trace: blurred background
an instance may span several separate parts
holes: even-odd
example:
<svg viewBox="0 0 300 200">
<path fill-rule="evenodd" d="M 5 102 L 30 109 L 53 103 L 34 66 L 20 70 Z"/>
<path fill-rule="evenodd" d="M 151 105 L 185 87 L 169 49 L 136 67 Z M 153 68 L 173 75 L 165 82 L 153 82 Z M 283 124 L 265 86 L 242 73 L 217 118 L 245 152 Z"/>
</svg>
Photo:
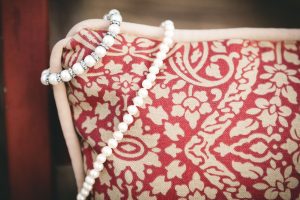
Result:
<svg viewBox="0 0 300 200">
<path fill-rule="evenodd" d="M 242 27 L 261 27 L 300 28 L 300 1 L 296 0 L 254 0 L 250 1 L 230 0 L 163 0 L 63 0 L 1 0 L 0 45 L 0 199 L 74 199 L 76 192 L 75 180 L 57 116 L 56 108 L 53 98 L 51 87 L 42 86 L 39 81 L 41 71 L 47 67 L 51 50 L 54 44 L 65 36 L 70 28 L 80 21 L 91 18 L 101 18 L 110 9 L 115 8 L 121 11 L 124 21 L 158 26 L 163 19 L 171 19 L 175 22 L 176 28 L 191 29 L 204 29 Z"/>
</svg>

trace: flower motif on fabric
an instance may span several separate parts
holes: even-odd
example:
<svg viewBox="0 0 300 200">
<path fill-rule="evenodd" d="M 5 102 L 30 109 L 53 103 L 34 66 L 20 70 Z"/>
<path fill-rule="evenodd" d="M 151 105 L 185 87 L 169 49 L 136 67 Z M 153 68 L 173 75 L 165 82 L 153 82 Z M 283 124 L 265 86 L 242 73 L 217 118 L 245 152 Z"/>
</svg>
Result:
<svg viewBox="0 0 300 200">
<path fill-rule="evenodd" d="M 253 185 L 253 187 L 257 189 L 258 190 L 264 190 L 264 197 L 267 199 L 280 199 L 287 200 L 291 199 L 291 190 L 295 189 L 298 186 L 299 182 L 297 178 L 291 176 L 292 170 L 292 166 L 288 166 L 286 167 L 280 168 L 276 166 L 276 162 L 272 159 L 270 162 L 271 167 L 266 169 L 267 175 L 262 179 L 266 182 L 260 182 Z"/>
<path fill-rule="evenodd" d="M 298 113 L 296 113 L 296 115 L 294 119 L 292 120 L 291 125 L 292 125 L 290 131 L 290 137 L 286 139 L 285 144 L 284 142 L 281 146 L 282 149 L 289 151 L 288 152 L 292 157 L 293 163 L 298 174 L 300 174 L 300 114 Z"/>
<path fill-rule="evenodd" d="M 262 74 L 261 73 L 260 78 L 269 80 L 275 84 L 277 88 L 281 88 L 285 85 L 288 85 L 290 81 L 298 83 L 300 83 L 299 79 L 296 77 L 295 76 L 297 72 L 296 70 L 288 69 L 287 70 L 287 66 L 283 64 L 274 64 L 276 65 L 272 66 L 265 65 L 264 68 L 267 73 Z"/>
<path fill-rule="evenodd" d="M 270 81 L 263 84 L 260 84 L 255 92 L 255 93 L 260 94 L 265 94 L 271 92 L 275 92 L 276 95 L 282 95 L 288 99 L 290 103 L 297 104 L 297 93 L 294 88 L 289 84 L 294 83 L 300 83 L 300 79 L 296 77 L 297 71 L 292 69 L 288 69 L 286 65 L 282 64 L 276 64 L 273 66 L 265 65 L 263 69 L 267 72 L 260 75 L 260 78 L 267 80 L 271 80 Z"/>
<path fill-rule="evenodd" d="M 213 110 L 212 109 L 209 102 L 208 103 L 208 99 L 206 91 L 198 91 L 192 92 L 192 86 L 190 86 L 188 94 L 182 91 L 177 93 L 175 92 L 172 94 L 174 106 L 173 105 L 171 115 L 175 117 L 176 116 L 182 117 L 183 116 L 188 122 L 191 128 L 195 128 L 199 119 L 200 119 L 200 116 L 211 112 Z"/>
<path fill-rule="evenodd" d="M 124 94 L 126 94 L 131 90 L 138 90 L 140 86 L 139 87 L 138 83 L 140 80 L 140 78 L 139 77 L 135 77 L 132 75 L 128 73 L 124 73 L 126 74 L 123 74 L 118 77 L 113 77 L 111 78 L 115 81 L 112 85 L 112 88 L 116 90 L 120 89 Z"/>
<path fill-rule="evenodd" d="M 125 63 L 128 64 L 133 61 L 135 57 L 139 57 L 148 60 L 152 60 L 154 57 L 153 52 L 157 51 L 158 47 L 157 43 L 152 40 L 150 40 L 146 38 L 138 38 L 131 35 L 123 34 L 124 35 L 119 35 L 119 40 L 121 41 L 111 48 L 112 50 L 113 48 L 113 52 L 111 52 L 111 55 L 120 56 L 122 56 Z M 121 45 L 118 44 L 123 44 Z"/>
<path fill-rule="evenodd" d="M 75 119 L 78 119 L 80 115 L 83 111 L 91 111 L 92 109 L 91 105 L 87 102 L 83 92 L 77 91 L 79 90 L 74 90 L 73 92 L 68 95 L 69 100 L 73 106 L 74 116 Z"/>
<path fill-rule="evenodd" d="M 242 51 L 241 49 L 241 54 L 245 56 L 244 58 L 251 62 L 255 60 L 258 56 L 259 52 L 259 50 L 261 49 L 257 48 L 257 42 L 249 41 L 250 40 L 245 40 L 244 42 L 240 40 L 235 41 L 238 42 L 242 42 L 243 46 Z"/>
<path fill-rule="evenodd" d="M 201 178 L 198 172 L 194 172 L 191 181 L 187 184 L 189 185 L 176 185 L 175 188 L 177 194 L 180 200 L 181 199 L 188 199 L 199 200 L 212 199 L 216 199 L 217 189 L 212 187 L 206 186 L 202 180 L 201 182 Z"/>
<path fill-rule="evenodd" d="M 278 125 L 277 120 L 282 126 L 287 127 L 288 125 L 288 121 L 287 123 L 286 117 L 290 116 L 292 112 L 290 108 L 286 106 L 282 105 L 281 99 L 277 96 L 273 96 L 269 101 L 267 99 L 261 98 L 257 98 L 255 101 L 257 108 L 252 108 L 247 110 L 247 113 L 253 115 L 257 115 L 257 118 L 262 121 L 262 126 L 265 127 L 275 127 Z"/>
</svg>

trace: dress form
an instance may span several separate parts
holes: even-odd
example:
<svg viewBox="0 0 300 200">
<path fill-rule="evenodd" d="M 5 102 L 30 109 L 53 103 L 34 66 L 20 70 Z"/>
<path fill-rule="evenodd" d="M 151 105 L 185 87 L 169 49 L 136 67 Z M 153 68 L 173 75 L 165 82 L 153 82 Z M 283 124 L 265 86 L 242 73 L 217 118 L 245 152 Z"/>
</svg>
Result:
<svg viewBox="0 0 300 200">
<path fill-rule="evenodd" d="M 227 30 L 196 31 L 188 30 L 175 32 L 175 41 L 189 41 L 216 40 L 236 38 L 259 40 L 299 40 L 300 38 L 299 30 L 273 29 L 229 29 Z M 83 162 L 80 150 L 79 142 L 76 135 L 67 96 L 66 95 L 66 88 L 64 84 L 59 84 L 61 85 L 54 86 L 53 89 L 60 120 L 64 135 L 72 161 L 72 165 L 74 170 L 78 187 L 80 188 L 84 177 Z M 106 22 L 99 20 L 89 20 L 78 24 L 71 29 L 66 38 L 57 43 L 54 47 L 51 55 L 50 64 L 50 70 L 54 72 L 61 70 L 61 59 L 63 47 L 65 46 L 75 33 L 84 28 L 88 28 L 96 30 L 104 29 L 107 26 Z M 128 23 L 123 22 L 122 27 L 123 32 L 155 39 L 159 39 L 162 33 L 159 28 L 147 26 Z"/>
</svg>

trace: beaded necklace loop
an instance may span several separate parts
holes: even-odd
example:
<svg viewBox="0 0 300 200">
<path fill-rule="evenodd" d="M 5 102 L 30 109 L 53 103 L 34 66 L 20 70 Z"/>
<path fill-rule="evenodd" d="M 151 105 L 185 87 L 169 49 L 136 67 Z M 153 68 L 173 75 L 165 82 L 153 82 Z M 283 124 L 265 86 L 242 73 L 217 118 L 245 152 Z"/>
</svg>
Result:
<svg viewBox="0 0 300 200">
<path fill-rule="evenodd" d="M 47 85 L 54 85 L 58 84 L 62 82 L 68 82 L 76 76 L 82 74 L 89 68 L 93 67 L 99 60 L 105 56 L 108 50 L 114 43 L 115 38 L 116 38 L 120 31 L 120 26 L 122 21 L 122 17 L 119 11 L 114 9 L 104 16 L 104 19 L 110 21 L 110 24 L 108 28 L 108 32 L 106 34 L 103 38 L 102 42 L 95 49 L 95 51 L 88 55 L 81 61 L 74 64 L 71 68 L 63 70 L 58 73 L 54 73 L 50 72 L 49 68 L 44 70 L 41 74 L 41 79 L 42 84 Z"/>
</svg>

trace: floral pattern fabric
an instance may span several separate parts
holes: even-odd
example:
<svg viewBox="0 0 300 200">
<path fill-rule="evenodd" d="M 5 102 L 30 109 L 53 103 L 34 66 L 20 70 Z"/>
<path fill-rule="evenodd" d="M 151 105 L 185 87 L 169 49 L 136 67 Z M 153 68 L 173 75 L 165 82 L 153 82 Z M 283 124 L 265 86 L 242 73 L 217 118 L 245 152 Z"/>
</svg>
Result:
<svg viewBox="0 0 300 200">
<path fill-rule="evenodd" d="M 179 42 L 173 45 L 158 75 L 154 86 L 149 90 L 149 94 L 120 143 L 109 158 L 94 186 L 91 199 L 138 199 L 142 200 L 175 199 L 300 199 L 300 79 L 300 41 L 257 41 L 237 39 L 215 41 Z M 82 140 L 85 170 L 91 169 L 93 161 L 116 129 L 118 125 L 145 77 L 158 49 L 160 41 L 128 34 L 120 34 L 108 54 L 86 73 L 72 80 L 68 85 L 68 96 L 72 111 L 75 127 Z M 62 63 L 67 68 L 91 52 L 100 42 L 105 32 L 84 29 L 75 35 L 64 49 Z"/>
</svg>

